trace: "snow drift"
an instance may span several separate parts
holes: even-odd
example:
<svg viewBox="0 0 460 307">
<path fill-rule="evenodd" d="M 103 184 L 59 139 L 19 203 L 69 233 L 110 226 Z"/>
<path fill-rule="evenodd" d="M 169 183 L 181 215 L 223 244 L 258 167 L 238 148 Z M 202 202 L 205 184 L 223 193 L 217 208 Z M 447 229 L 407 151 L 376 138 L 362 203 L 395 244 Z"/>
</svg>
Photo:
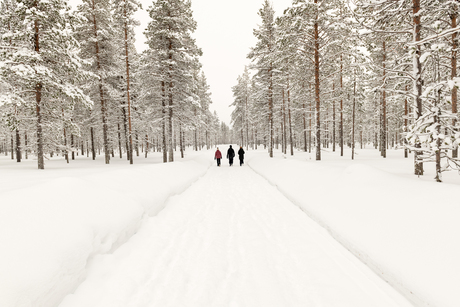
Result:
<svg viewBox="0 0 460 307">
<path fill-rule="evenodd" d="M 296 157 L 270 159 L 265 154 L 249 160 L 250 167 L 267 179 L 285 195 L 325 228 L 340 242 L 384 279 L 418 306 L 460 307 L 460 246 L 458 242 L 460 211 L 458 175 L 449 183 L 438 184 L 428 171 L 424 179 L 411 175 L 410 170 L 413 159 L 392 158 L 385 160 L 377 156 L 377 151 L 359 151 L 363 154 L 355 161 L 339 157 L 335 154 L 324 152 L 322 161 L 312 161 L 307 153 L 296 153 Z M 402 153 L 391 151 L 392 156 Z M 408 173 L 401 174 L 407 167 Z"/>
<path fill-rule="evenodd" d="M 160 211 L 167 198 L 184 190 L 205 173 L 211 163 L 202 157 L 196 157 L 187 161 L 170 164 L 150 164 L 126 166 L 112 165 L 105 168 L 97 167 L 97 162 L 88 161 L 80 162 L 86 171 L 67 171 L 68 177 L 63 176 L 61 170 L 51 168 L 37 175 L 38 170 L 2 170 L 2 199 L 0 207 L 0 306 L 19 307 L 55 306 L 85 278 L 85 269 L 95 254 L 110 253 L 134 234 L 148 215 L 154 215 Z M 36 178 L 30 182 L 28 176 Z"/>
</svg>

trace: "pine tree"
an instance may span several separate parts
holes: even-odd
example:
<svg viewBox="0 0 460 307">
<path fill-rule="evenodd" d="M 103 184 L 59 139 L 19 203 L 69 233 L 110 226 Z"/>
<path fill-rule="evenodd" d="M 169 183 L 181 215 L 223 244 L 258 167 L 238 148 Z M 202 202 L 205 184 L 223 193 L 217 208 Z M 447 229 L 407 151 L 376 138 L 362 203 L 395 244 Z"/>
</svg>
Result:
<svg viewBox="0 0 460 307">
<path fill-rule="evenodd" d="M 102 124 L 104 154 L 106 164 L 110 164 L 109 124 L 108 126 L 109 109 L 110 103 L 113 99 L 111 93 L 114 87 L 110 80 L 115 78 L 117 68 L 116 53 L 116 47 L 113 41 L 115 31 L 113 29 L 113 20 L 111 15 L 110 4 L 109 0 L 84 0 L 82 5 L 78 6 L 78 11 L 85 17 L 78 30 L 78 36 L 81 43 L 81 56 L 87 61 L 91 63 L 90 71 L 99 77 L 95 81 L 84 85 L 90 89 L 91 96 L 94 101 L 99 101 Z M 92 112 L 98 112 L 94 108 Z"/>
<path fill-rule="evenodd" d="M 233 93 L 234 101 L 231 105 L 235 108 L 231 115 L 233 130 L 238 129 L 240 137 L 240 143 L 242 147 L 245 143 L 244 140 L 246 140 L 246 147 L 249 143 L 250 103 L 251 105 L 250 96 L 251 98 L 250 82 L 251 82 L 248 70 L 246 66 L 243 75 L 239 76 L 237 80 L 238 83 L 232 89 Z"/>
<path fill-rule="evenodd" d="M 16 6 L 11 6 L 12 14 L 18 21 L 14 27 L 10 27 L 7 35 L 3 35 L 2 46 L 1 63 L 0 67 L 2 76 L 6 76 L 6 80 L 11 80 L 15 83 L 10 85 L 11 93 L 15 98 L 19 98 L 30 109 L 34 109 L 36 118 L 36 133 L 38 165 L 38 169 L 44 169 L 44 159 L 45 151 L 51 150 L 49 139 L 56 132 L 53 128 L 54 118 L 48 114 L 60 114 L 63 108 L 72 109 L 76 103 L 82 102 L 88 105 L 92 103 L 78 86 L 79 82 L 87 79 L 88 75 L 82 69 L 83 62 L 78 56 L 78 43 L 74 36 L 75 18 L 70 14 L 70 9 L 64 1 L 59 0 L 43 1 L 35 0 L 33 1 L 22 1 Z M 2 17 L 2 25 L 5 21 Z"/>
<path fill-rule="evenodd" d="M 196 23 L 193 19 L 191 7 L 191 2 L 186 0 L 159 0 L 153 2 L 151 7 L 148 9 L 151 20 L 145 33 L 147 37 L 149 47 L 153 53 L 155 53 L 158 59 L 158 69 L 162 92 L 163 117 L 166 137 L 165 138 L 164 152 L 168 151 L 168 159 L 170 163 L 174 160 L 173 151 L 173 133 L 174 113 L 180 101 L 183 101 L 183 93 L 188 93 L 187 87 L 193 83 L 193 78 L 191 73 L 193 66 L 197 63 L 196 58 L 201 54 L 201 50 L 196 46 L 195 41 L 191 35 L 196 30 Z M 164 162 L 166 162 L 166 156 L 164 156 Z"/>
<path fill-rule="evenodd" d="M 114 18 L 117 25 L 122 30 L 124 55 L 125 61 L 125 69 L 126 73 L 125 77 L 126 83 L 126 91 L 125 89 L 128 114 L 129 142 L 128 154 L 130 160 L 130 164 L 133 164 L 133 151 L 132 128 L 131 103 L 130 82 L 130 61 L 130 52 L 133 48 L 134 40 L 134 27 L 141 24 L 133 18 L 134 13 L 141 7 L 140 3 L 135 0 L 114 0 Z"/>
<path fill-rule="evenodd" d="M 262 86 L 260 88 L 261 91 L 259 95 L 265 102 L 265 107 L 263 108 L 268 115 L 268 143 L 269 156 L 273 158 L 274 136 L 274 86 L 276 71 L 275 63 L 276 49 L 276 28 L 274 16 L 275 13 L 271 5 L 268 0 L 265 0 L 263 6 L 259 11 L 259 15 L 262 19 L 262 23 L 259 28 L 254 30 L 254 35 L 258 40 L 255 47 L 251 48 L 251 52 L 248 54 L 248 58 L 254 63 L 252 67 L 256 70 L 255 76 Z"/>
</svg>

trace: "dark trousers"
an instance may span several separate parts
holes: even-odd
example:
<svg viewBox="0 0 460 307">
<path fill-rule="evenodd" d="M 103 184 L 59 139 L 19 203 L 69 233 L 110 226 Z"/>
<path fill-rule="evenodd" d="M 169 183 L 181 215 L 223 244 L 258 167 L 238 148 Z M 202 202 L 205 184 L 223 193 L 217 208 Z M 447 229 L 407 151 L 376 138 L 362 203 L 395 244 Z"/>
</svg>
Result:
<svg viewBox="0 0 460 307">
<path fill-rule="evenodd" d="M 216 161 L 217 159 L 217 166 L 220 166 L 221 160 L 221 158 L 217 158 Z"/>
<path fill-rule="evenodd" d="M 231 158 L 229 158 L 229 163 L 231 167 L 233 164 L 233 157 Z"/>
<path fill-rule="evenodd" d="M 244 163 L 244 161 L 242 160 L 245 160 L 240 158 L 240 165 L 241 167 Z"/>
</svg>

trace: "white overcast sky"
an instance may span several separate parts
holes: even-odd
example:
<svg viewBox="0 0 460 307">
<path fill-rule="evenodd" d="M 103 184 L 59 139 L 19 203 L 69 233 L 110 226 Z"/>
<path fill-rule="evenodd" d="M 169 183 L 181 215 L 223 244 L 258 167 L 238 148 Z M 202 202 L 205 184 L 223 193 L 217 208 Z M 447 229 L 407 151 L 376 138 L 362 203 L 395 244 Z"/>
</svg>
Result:
<svg viewBox="0 0 460 307">
<path fill-rule="evenodd" d="M 245 65 L 250 64 L 246 57 L 251 47 L 255 45 L 256 41 L 253 35 L 253 30 L 261 22 L 258 12 L 265 0 L 192 0 L 193 16 L 197 23 L 197 30 L 194 35 L 198 45 L 203 51 L 201 62 L 212 93 L 212 101 L 211 110 L 216 110 L 220 119 L 230 125 L 230 117 L 232 110 L 229 106 L 233 101 L 231 87 L 236 84 L 237 77 L 243 73 Z M 136 32 L 136 46 L 139 53 L 146 48 L 143 32 L 149 21 L 149 17 L 146 11 L 151 4 L 152 0 L 140 0 L 144 11 L 139 11 L 136 16 L 141 23 Z M 271 0 L 277 16 L 281 15 L 286 8 L 290 6 L 292 0 Z M 80 0 L 71 0 L 70 4 L 74 7 Z"/>
</svg>

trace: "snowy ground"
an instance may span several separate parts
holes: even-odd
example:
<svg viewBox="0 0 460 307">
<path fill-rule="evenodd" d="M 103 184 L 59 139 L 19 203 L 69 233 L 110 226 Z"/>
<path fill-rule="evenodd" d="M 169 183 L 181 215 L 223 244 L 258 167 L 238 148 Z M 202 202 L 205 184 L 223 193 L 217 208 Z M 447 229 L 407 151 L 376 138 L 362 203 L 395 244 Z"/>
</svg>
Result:
<svg viewBox="0 0 460 307">
<path fill-rule="evenodd" d="M 207 171 L 212 160 L 201 153 L 190 153 L 185 160 L 167 165 L 160 163 L 162 155 L 156 154 L 147 159 L 137 158 L 135 165 L 129 165 L 127 161 L 118 158 L 112 159 L 111 165 L 104 165 L 102 156 L 95 161 L 80 156 L 69 164 L 59 157 L 46 162 L 46 169 L 42 171 L 37 170 L 37 160 L 25 160 L 18 165 L 5 156 L 0 159 L 0 302 L 0 307 L 27 306 L 55 306 L 85 278 L 85 272 L 95 255 L 111 253 L 128 240 L 143 224 L 147 219 L 160 211 L 169 197 L 182 192 Z"/>
<path fill-rule="evenodd" d="M 314 161 L 316 155 L 297 152 L 294 157 L 279 155 L 274 159 L 269 159 L 265 154 L 249 161 L 250 167 L 266 178 L 294 203 L 331 233 L 333 237 L 418 306 L 431 306 L 454 307 L 460 306 L 460 247 L 458 243 L 460 231 L 460 200 L 459 195 L 460 177 L 457 172 L 445 173 L 443 184 L 434 182 L 434 164 L 425 164 L 425 175 L 419 178 L 413 175 L 413 157 L 404 160 L 402 150 L 389 150 L 387 159 L 381 158 L 376 150 L 370 149 L 359 150 L 355 161 L 350 160 L 350 152 L 346 151 L 344 158 L 325 149 L 321 162 Z"/>
<path fill-rule="evenodd" d="M 356 162 L 325 151 L 322 162 L 313 161 L 314 157 L 297 151 L 294 157 L 284 157 L 277 151 L 275 159 L 269 159 L 263 150 L 247 152 L 247 166 L 230 168 L 225 160 L 221 169 L 213 164 L 211 151 L 189 153 L 184 161 L 162 165 L 160 155 L 154 154 L 147 159 L 137 158 L 134 165 L 127 165 L 125 160 L 114 159 L 109 167 L 82 157 L 68 165 L 60 159 L 48 161 L 45 172 L 36 170 L 36 160 L 17 165 L 4 157 L 0 157 L 0 306 L 102 306 L 377 306 L 412 306 L 399 292 L 420 306 L 459 307 L 460 250 L 458 243 L 460 213 L 458 195 L 460 180 L 458 174 L 448 174 L 443 184 L 433 183 L 429 174 L 420 180 L 411 176 L 411 161 L 400 158 L 401 151 L 390 151 L 388 160 L 382 160 L 374 150 L 361 150 Z"/>
</svg>

